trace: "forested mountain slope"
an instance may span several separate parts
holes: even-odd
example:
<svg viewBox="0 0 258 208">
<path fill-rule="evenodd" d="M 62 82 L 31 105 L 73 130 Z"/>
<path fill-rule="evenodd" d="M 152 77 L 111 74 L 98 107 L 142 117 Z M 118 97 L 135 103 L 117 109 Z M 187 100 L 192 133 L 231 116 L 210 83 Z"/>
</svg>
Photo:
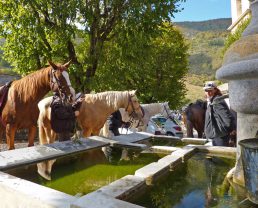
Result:
<svg viewBox="0 0 258 208">
<path fill-rule="evenodd" d="M 231 18 L 224 18 L 222 19 L 217 19 L 205 21 L 197 22 L 176 22 L 175 24 L 183 33 L 190 47 L 189 51 L 190 55 L 189 60 L 190 69 L 186 81 L 187 93 L 186 98 L 192 101 L 196 99 L 201 98 L 200 96 L 202 92 L 202 86 L 205 80 L 211 80 L 215 79 L 216 70 L 220 68 L 222 64 L 223 58 L 222 51 L 224 47 L 224 43 L 229 33 L 227 29 L 231 23 Z"/>
<path fill-rule="evenodd" d="M 221 53 L 224 46 L 224 42 L 226 38 L 229 33 L 227 30 L 231 23 L 231 19 L 218 19 L 199 22 L 179 22 L 175 23 L 178 28 L 182 31 L 188 42 L 190 46 L 190 57 L 189 61 L 190 65 L 190 73 L 199 74 L 214 75 L 217 69 L 221 67 L 222 62 L 223 58 Z"/>
</svg>

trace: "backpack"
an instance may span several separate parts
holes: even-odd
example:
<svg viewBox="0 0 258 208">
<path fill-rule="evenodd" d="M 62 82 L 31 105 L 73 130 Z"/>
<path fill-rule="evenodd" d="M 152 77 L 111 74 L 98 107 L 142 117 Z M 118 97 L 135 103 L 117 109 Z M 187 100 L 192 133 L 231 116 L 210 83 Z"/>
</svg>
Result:
<svg viewBox="0 0 258 208">
<path fill-rule="evenodd" d="M 51 108 L 51 128 L 57 133 L 62 133 L 73 132 L 75 128 L 75 116 L 74 111 L 72 105 L 62 102 L 60 98 L 58 97 L 53 97 L 53 100 L 50 106 Z"/>
</svg>

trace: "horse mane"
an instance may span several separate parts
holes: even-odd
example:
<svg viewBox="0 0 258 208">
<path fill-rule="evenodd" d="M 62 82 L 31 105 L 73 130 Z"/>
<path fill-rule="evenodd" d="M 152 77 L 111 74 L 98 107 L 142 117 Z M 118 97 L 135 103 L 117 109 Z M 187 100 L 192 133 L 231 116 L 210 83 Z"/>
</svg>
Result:
<svg viewBox="0 0 258 208">
<path fill-rule="evenodd" d="M 129 94 L 129 92 L 127 91 L 122 92 L 120 91 L 108 91 L 106 92 L 102 92 L 94 94 L 86 94 L 86 95 L 85 99 L 89 99 L 92 101 L 90 102 L 95 102 L 99 100 L 105 101 L 103 100 L 105 100 L 107 105 L 115 109 L 118 109 L 120 103 L 125 101 L 125 99 L 128 100 Z M 103 99 L 104 97 L 105 99 Z"/>
<path fill-rule="evenodd" d="M 49 72 L 51 69 L 51 67 L 46 67 L 48 68 L 43 68 L 32 73 L 18 80 L 15 80 L 12 84 L 12 88 L 13 86 L 18 93 L 19 91 L 19 94 L 22 94 L 21 99 L 23 101 L 27 101 L 31 99 L 32 98 L 39 97 L 35 95 L 37 95 L 40 88 L 42 88 L 42 86 L 46 86 L 47 83 L 48 85 L 49 79 Z M 45 91 L 47 92 L 42 92 L 42 94 L 46 94 L 50 89 L 50 83 L 49 86 L 49 90 Z M 40 79 L 38 78 L 41 77 Z"/>
<path fill-rule="evenodd" d="M 207 108 L 207 101 L 201 100 L 202 99 L 197 99 L 195 103 L 197 105 L 201 107 L 202 109 L 206 110 Z"/>
<path fill-rule="evenodd" d="M 163 103 L 151 103 L 149 104 L 141 104 L 142 108 L 143 106 L 144 111 L 148 111 L 149 113 L 154 115 L 155 114 L 159 113 L 160 112 L 163 106 Z"/>
</svg>

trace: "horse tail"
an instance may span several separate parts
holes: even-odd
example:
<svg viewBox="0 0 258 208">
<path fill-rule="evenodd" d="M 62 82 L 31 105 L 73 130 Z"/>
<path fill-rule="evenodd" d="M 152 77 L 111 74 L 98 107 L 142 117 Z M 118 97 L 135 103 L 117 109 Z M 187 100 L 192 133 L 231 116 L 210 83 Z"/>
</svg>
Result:
<svg viewBox="0 0 258 208">
<path fill-rule="evenodd" d="M 187 119 L 186 122 L 187 136 L 188 137 L 194 138 L 192 137 L 194 137 L 193 132 L 193 125 L 191 121 Z"/>
</svg>

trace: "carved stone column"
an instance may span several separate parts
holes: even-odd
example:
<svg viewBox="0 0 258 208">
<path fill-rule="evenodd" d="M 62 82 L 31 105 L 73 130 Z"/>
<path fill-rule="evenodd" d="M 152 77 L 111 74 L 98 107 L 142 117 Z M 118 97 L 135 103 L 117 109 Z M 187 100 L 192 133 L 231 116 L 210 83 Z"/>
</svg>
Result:
<svg viewBox="0 0 258 208">
<path fill-rule="evenodd" d="M 237 144 L 240 140 L 257 137 L 258 128 L 258 0 L 252 0 L 250 5 L 252 16 L 251 22 L 244 32 L 241 38 L 232 45 L 225 54 L 223 66 L 217 71 L 216 75 L 217 79 L 229 81 L 229 95 L 230 105 L 237 113 Z M 244 186 L 244 179 L 240 148 L 238 144 L 237 151 L 236 168 L 234 174 L 233 180 L 240 185 Z"/>
</svg>

